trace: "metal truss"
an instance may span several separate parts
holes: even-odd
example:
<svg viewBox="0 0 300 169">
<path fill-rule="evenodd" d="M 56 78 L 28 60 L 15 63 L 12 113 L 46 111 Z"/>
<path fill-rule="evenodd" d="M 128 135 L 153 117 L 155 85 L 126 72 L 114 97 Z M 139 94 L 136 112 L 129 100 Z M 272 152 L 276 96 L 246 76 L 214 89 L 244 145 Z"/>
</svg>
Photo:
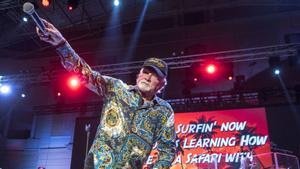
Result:
<svg viewBox="0 0 300 169">
<path fill-rule="evenodd" d="M 163 59 L 168 63 L 170 69 L 181 69 L 190 67 L 194 63 L 201 62 L 205 61 L 205 59 L 213 57 L 215 60 L 225 62 L 245 62 L 259 60 L 265 60 L 272 56 L 279 56 L 282 58 L 286 58 L 289 56 L 294 56 L 298 54 L 297 51 L 300 44 L 298 43 L 292 43 L 288 44 L 283 44 L 277 45 L 235 50 L 217 52 L 201 54 L 186 55 L 184 56 L 168 57 Z M 1 76 L 0 79 L 0 83 L 4 83 L 19 82 L 28 84 L 32 84 L 50 82 L 58 78 L 63 71 L 64 70 L 56 70 L 52 71 L 47 71 L 36 73 L 22 73 L 18 74 Z M 127 62 L 114 64 L 94 66 L 92 69 L 106 75 L 119 75 L 130 74 L 138 71 L 142 65 L 143 61 L 134 61 L 132 62 Z"/>
<path fill-rule="evenodd" d="M 194 111 L 214 109 L 214 110 L 219 109 L 239 107 L 243 106 L 246 107 L 256 107 L 260 104 L 259 99 L 259 93 L 254 91 L 233 92 L 228 91 L 224 92 L 214 92 L 198 94 L 197 96 L 191 96 L 182 98 L 172 99 L 167 100 L 172 106 L 176 112 L 185 111 Z M 58 101 L 58 104 L 35 106 L 33 111 L 37 114 L 72 113 L 100 112 L 100 108 L 99 105 L 102 105 L 102 101 L 92 101 L 83 103 L 63 104 Z"/>
<path fill-rule="evenodd" d="M 0 11 L 3 10 L 11 9 L 14 8 L 19 7 L 19 2 L 15 0 L 2 0 L 0 3 Z"/>
<path fill-rule="evenodd" d="M 224 91 L 204 93 L 198 94 L 191 96 L 187 96 L 182 98 L 168 99 L 167 100 L 172 106 L 175 112 L 183 112 L 202 111 L 224 109 L 246 108 L 253 107 L 259 107 L 279 105 L 288 104 L 300 104 L 300 93 L 292 89 L 288 89 L 286 92 L 280 89 L 271 89 L 257 90 L 229 91 Z M 66 113 L 82 113 L 93 112 L 99 115 L 101 110 L 102 101 L 93 101 L 82 103 L 67 104 L 63 104 L 58 101 L 58 104 L 36 106 L 32 109 L 35 113 L 41 115 L 41 114 Z M 284 98 L 287 93 L 291 97 L 290 103 Z"/>
</svg>

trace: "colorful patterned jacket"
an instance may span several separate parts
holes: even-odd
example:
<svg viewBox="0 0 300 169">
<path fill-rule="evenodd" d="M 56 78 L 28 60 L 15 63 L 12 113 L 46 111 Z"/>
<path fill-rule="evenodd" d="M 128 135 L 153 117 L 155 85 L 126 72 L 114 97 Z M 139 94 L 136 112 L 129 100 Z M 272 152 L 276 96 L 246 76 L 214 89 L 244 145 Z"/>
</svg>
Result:
<svg viewBox="0 0 300 169">
<path fill-rule="evenodd" d="M 56 49 L 61 57 L 63 66 L 69 71 L 79 74 L 85 81 L 86 87 L 103 97 L 104 102 L 100 121 L 94 141 L 89 153 L 92 153 L 94 158 L 94 168 L 116 169 L 123 168 L 142 168 L 146 161 L 155 143 L 157 143 L 157 149 L 159 152 L 158 161 L 155 163 L 153 168 L 169 168 L 175 156 L 175 141 L 174 118 L 174 113 L 170 105 L 165 101 L 156 96 L 151 102 L 144 103 L 141 95 L 138 89 L 134 86 L 129 86 L 122 81 L 111 77 L 102 75 L 98 72 L 92 70 L 88 64 L 81 58 L 80 58 L 67 42 Z"/>
</svg>

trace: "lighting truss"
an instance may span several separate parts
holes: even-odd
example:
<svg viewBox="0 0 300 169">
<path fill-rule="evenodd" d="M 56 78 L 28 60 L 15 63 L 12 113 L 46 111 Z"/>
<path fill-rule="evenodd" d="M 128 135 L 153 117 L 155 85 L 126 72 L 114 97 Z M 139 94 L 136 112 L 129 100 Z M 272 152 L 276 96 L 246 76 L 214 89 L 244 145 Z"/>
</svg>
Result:
<svg viewBox="0 0 300 169">
<path fill-rule="evenodd" d="M 192 63 L 199 62 L 203 62 L 207 56 L 214 56 L 216 60 L 224 62 L 245 62 L 259 60 L 265 60 L 272 56 L 277 55 L 283 58 L 293 55 L 297 55 L 297 50 L 300 46 L 300 43 L 292 43 L 288 44 L 283 44 L 271 46 L 258 47 L 254 48 L 250 48 L 234 50 L 209 53 L 188 55 L 183 56 L 169 57 L 162 59 L 168 63 L 170 69 L 181 69 L 190 67 Z M 4 75 L 1 79 L 0 83 L 11 82 L 20 82 L 30 84 L 50 82 L 58 78 L 63 71 L 61 70 L 55 70 L 53 71 L 46 71 L 38 73 L 24 73 L 9 75 Z M 138 71 L 143 63 L 143 61 L 134 61 L 132 62 L 126 62 L 114 64 L 94 66 L 92 69 L 106 75 L 115 75 L 130 74 Z"/>
<path fill-rule="evenodd" d="M 231 92 L 233 91 L 222 91 L 216 92 L 202 93 L 201 95 L 182 98 L 168 99 L 167 100 L 173 107 L 175 112 L 180 112 L 203 111 L 221 109 L 247 108 L 252 107 L 256 107 L 286 104 L 286 100 L 281 98 L 285 97 L 287 91 L 291 97 L 292 104 L 300 103 L 297 100 L 297 94 L 293 90 L 283 91 L 280 89 L 274 89 L 270 88 L 263 91 L 248 90 Z M 99 107 L 102 103 L 101 101 L 89 101 L 91 102 L 56 105 L 58 104 L 48 105 L 34 106 L 33 111 L 37 114 L 67 113 L 93 112 L 97 112 L 100 110 Z"/>
</svg>

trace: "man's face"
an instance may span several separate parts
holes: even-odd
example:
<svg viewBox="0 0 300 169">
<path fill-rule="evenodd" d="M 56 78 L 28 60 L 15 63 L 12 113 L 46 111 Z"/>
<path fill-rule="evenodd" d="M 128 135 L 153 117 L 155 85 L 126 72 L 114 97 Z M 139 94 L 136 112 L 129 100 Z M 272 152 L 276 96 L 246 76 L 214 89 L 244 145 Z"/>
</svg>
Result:
<svg viewBox="0 0 300 169">
<path fill-rule="evenodd" d="M 145 67 L 141 69 L 139 73 L 136 81 L 138 89 L 144 94 L 148 95 L 152 95 L 154 96 L 158 90 L 162 87 L 163 83 L 163 78 L 159 77 L 153 69 L 146 67 Z"/>
</svg>

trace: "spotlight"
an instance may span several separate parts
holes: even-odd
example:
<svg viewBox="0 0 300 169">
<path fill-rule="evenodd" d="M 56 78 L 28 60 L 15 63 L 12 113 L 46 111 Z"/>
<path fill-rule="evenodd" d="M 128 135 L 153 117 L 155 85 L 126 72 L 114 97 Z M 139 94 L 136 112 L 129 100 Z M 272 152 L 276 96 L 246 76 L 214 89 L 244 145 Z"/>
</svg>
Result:
<svg viewBox="0 0 300 169">
<path fill-rule="evenodd" d="M 21 95 L 22 98 L 25 98 L 26 96 L 23 92 Z"/>
<path fill-rule="evenodd" d="M 114 6 L 119 6 L 120 3 L 119 0 L 114 0 Z"/>
<path fill-rule="evenodd" d="M 216 72 L 216 66 L 214 64 L 211 64 L 207 65 L 205 69 L 207 73 L 212 74 Z"/>
<path fill-rule="evenodd" d="M 77 8 L 78 4 L 79 4 L 79 0 L 68 0 L 67 4 L 67 8 L 70 12 L 71 11 Z"/>
<path fill-rule="evenodd" d="M 279 75 L 280 74 L 280 70 L 279 69 L 275 69 L 274 72 L 275 75 Z"/>
<path fill-rule="evenodd" d="M 27 17 L 23 17 L 22 19 L 24 22 L 28 22 L 28 18 Z"/>
<path fill-rule="evenodd" d="M 3 94 L 8 94 L 12 91 L 11 90 L 10 86 L 6 85 L 2 85 L 0 88 L 0 92 Z"/>
<path fill-rule="evenodd" d="M 222 70 L 222 74 L 224 74 L 225 79 L 230 80 L 230 81 L 233 80 L 234 75 L 233 64 L 234 63 L 224 63 L 222 67 L 223 67 Z"/>
<path fill-rule="evenodd" d="M 201 74 L 205 77 L 210 78 L 214 78 L 218 77 L 218 75 L 221 69 L 221 64 L 218 62 L 214 60 L 210 60 L 205 62 L 201 65 Z"/>
<path fill-rule="evenodd" d="M 58 91 L 57 96 L 60 97 L 61 95 L 60 91 L 59 93 Z"/>
<path fill-rule="evenodd" d="M 41 0 L 41 2 L 42 6 L 47 7 L 49 7 L 51 3 L 51 0 Z"/>
<path fill-rule="evenodd" d="M 70 84 L 74 87 L 78 86 L 79 82 L 75 79 L 72 79 L 70 82 Z"/>
<path fill-rule="evenodd" d="M 271 69 L 274 74 L 279 75 L 280 73 L 281 64 L 281 60 L 280 56 L 274 55 L 276 56 L 271 56 L 268 61 L 269 63 L 269 65 Z"/>
<path fill-rule="evenodd" d="M 68 6 L 68 10 L 71 11 L 73 10 L 73 7 L 72 6 Z"/>
<path fill-rule="evenodd" d="M 71 89 L 75 90 L 79 88 L 80 86 L 80 81 L 78 77 L 77 76 L 73 76 L 69 78 L 68 81 L 68 85 Z"/>
<path fill-rule="evenodd" d="M 187 83 L 193 84 L 197 84 L 200 80 L 201 76 L 201 67 L 199 62 L 194 62 L 196 63 L 192 63 L 190 67 L 186 70 L 186 77 Z"/>
</svg>

